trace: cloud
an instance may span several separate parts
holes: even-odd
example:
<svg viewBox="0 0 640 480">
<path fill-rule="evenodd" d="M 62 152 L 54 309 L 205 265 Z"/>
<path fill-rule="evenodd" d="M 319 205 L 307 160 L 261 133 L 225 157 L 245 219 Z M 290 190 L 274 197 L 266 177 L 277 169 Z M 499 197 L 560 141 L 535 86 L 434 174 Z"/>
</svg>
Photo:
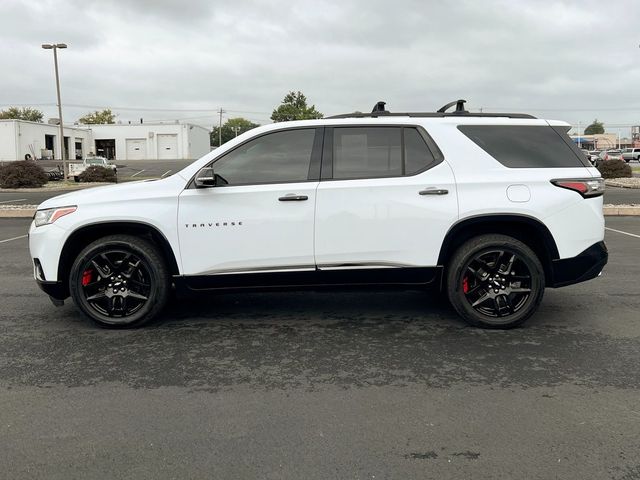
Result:
<svg viewBox="0 0 640 480">
<path fill-rule="evenodd" d="M 215 112 L 128 110 L 134 107 L 165 109 L 227 109 L 227 117 L 242 116 L 264 123 L 288 90 L 301 90 L 325 114 L 368 109 L 378 100 L 386 100 L 391 110 L 433 110 L 453 99 L 468 98 L 470 108 L 501 108 L 585 124 L 597 116 L 611 126 L 640 123 L 640 100 L 637 93 L 640 80 L 640 51 L 636 25 L 640 7 L 636 0 L 612 0 L 603 11 L 601 1 L 513 1 L 501 0 L 444 2 L 401 0 L 394 2 L 375 0 L 342 2 L 316 1 L 244 1 L 232 2 L 149 0 L 66 0 L 37 2 L 4 0 L 0 20 L 0 66 L 0 103 L 55 103 L 51 53 L 40 49 L 42 42 L 67 42 L 70 48 L 59 55 L 64 105 L 113 105 L 122 120 L 187 118 L 209 126 L 216 120 Z M 66 120 L 76 118 L 91 108 L 66 106 Z M 46 115 L 54 115 L 54 107 L 44 107 Z"/>
</svg>

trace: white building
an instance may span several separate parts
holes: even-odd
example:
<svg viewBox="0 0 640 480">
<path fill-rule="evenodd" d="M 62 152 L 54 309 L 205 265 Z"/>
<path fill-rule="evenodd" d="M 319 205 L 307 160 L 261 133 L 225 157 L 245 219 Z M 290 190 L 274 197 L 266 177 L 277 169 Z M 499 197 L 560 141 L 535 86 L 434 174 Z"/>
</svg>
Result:
<svg viewBox="0 0 640 480">
<path fill-rule="evenodd" d="M 8 161 L 23 160 L 28 153 L 33 158 L 45 158 L 52 157 L 58 159 L 60 158 L 59 126 L 42 123 L 19 120 L 0 120 L 0 161 Z M 69 159 L 85 158 L 92 144 L 91 130 L 85 128 L 69 127 L 64 127 L 65 149 Z"/>
<path fill-rule="evenodd" d="M 173 123 L 169 124 L 150 123 L 146 124 L 118 124 L 70 126 L 64 126 L 64 147 L 69 159 L 84 159 L 90 154 L 102 155 L 112 160 L 122 161 L 133 160 L 185 160 L 196 159 L 210 151 L 210 139 L 208 130 L 197 125 Z M 19 120 L 0 120 L 0 161 L 11 161 L 24 159 L 27 154 L 37 158 L 47 158 L 60 159 L 59 126 Z"/>
<path fill-rule="evenodd" d="M 155 159 L 160 160 L 179 160 L 196 159 L 210 151 L 210 132 L 205 128 L 191 124 L 162 124 L 115 124 L 91 125 L 93 144 L 95 154 L 120 161 L 129 160 Z"/>
</svg>

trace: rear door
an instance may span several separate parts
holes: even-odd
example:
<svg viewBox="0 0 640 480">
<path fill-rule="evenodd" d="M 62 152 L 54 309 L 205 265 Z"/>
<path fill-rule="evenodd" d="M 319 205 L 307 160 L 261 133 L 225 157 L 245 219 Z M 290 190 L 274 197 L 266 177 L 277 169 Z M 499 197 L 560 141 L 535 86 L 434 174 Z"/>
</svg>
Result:
<svg viewBox="0 0 640 480">
<path fill-rule="evenodd" d="M 448 229 L 457 220 L 457 203 L 455 182 L 452 171 L 434 142 L 422 128 L 411 126 L 328 127 L 325 137 L 322 168 L 322 180 L 317 191 L 315 242 L 315 259 L 320 270 L 345 269 L 369 269 L 435 266 L 443 239 Z"/>
</svg>

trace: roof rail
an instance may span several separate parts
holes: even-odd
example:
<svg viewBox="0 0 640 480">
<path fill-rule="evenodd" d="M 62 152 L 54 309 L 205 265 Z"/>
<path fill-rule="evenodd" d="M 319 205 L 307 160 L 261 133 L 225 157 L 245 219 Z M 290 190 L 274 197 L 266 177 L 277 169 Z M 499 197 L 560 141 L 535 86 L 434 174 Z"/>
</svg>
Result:
<svg viewBox="0 0 640 480">
<path fill-rule="evenodd" d="M 386 110 L 386 102 L 382 101 L 377 102 L 370 113 L 364 113 L 358 112 L 335 115 L 325 118 L 332 119 L 357 118 L 376 118 L 382 116 L 394 116 L 438 118 L 455 116 L 476 117 L 501 117 L 521 119 L 535 119 L 536 117 L 528 114 L 516 113 L 485 113 L 487 112 L 473 113 L 465 110 L 464 105 L 467 100 L 459 99 L 445 105 L 436 112 L 414 112 L 392 113 Z M 445 112 L 454 105 L 457 107 L 454 112 Z"/>
<path fill-rule="evenodd" d="M 464 104 L 467 101 L 463 99 L 459 99 L 459 100 L 451 102 L 447 104 L 440 108 L 437 112 L 440 113 L 445 113 L 451 106 L 456 105 L 456 109 L 454 113 L 457 114 L 461 114 L 470 113 L 464 109 Z"/>
</svg>

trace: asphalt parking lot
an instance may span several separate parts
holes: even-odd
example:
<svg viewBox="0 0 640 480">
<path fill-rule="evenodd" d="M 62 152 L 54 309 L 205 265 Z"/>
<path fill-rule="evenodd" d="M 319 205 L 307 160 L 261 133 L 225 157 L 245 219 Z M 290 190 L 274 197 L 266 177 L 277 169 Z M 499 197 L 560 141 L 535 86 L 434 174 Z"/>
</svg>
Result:
<svg viewBox="0 0 640 480">
<path fill-rule="evenodd" d="M 145 177 L 160 177 L 160 176 L 174 173 L 182 169 L 195 160 L 116 160 L 112 163 L 115 163 L 118 169 L 118 173 L 121 178 L 128 178 L 135 175 Z M 63 164 L 59 161 L 49 161 L 39 160 L 38 164 L 42 166 L 45 170 L 54 169 Z"/>
<path fill-rule="evenodd" d="M 175 301 L 157 324 L 141 330 L 104 331 L 87 324 L 70 302 L 56 309 L 33 282 L 25 235 L 28 219 L 0 219 L 0 286 L 3 299 L 0 311 L 0 478 L 266 478 L 325 479 L 329 478 L 640 479 L 640 218 L 606 217 L 609 264 L 598 280 L 547 292 L 539 313 L 523 328 L 510 331 L 485 331 L 465 326 L 445 303 L 421 292 L 385 292 L 230 294 Z"/>
</svg>

